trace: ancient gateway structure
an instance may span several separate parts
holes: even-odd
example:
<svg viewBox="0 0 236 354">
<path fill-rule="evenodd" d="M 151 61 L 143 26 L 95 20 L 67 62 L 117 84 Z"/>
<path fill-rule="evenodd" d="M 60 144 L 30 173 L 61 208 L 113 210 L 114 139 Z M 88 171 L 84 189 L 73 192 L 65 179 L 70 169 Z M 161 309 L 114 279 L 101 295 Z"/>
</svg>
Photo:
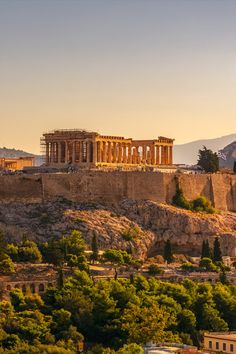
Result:
<svg viewBox="0 0 236 354">
<path fill-rule="evenodd" d="M 81 167 L 97 167 L 101 166 L 120 167 L 125 167 L 130 168 L 140 166 L 148 166 L 153 167 L 161 165 L 166 166 L 172 165 L 173 161 L 173 143 L 174 139 L 163 137 L 159 137 L 153 140 L 132 140 L 134 139 L 115 136 L 109 136 L 101 135 L 95 132 L 90 132 L 82 130 L 56 130 L 52 132 L 44 134 L 41 140 L 41 146 L 43 147 L 46 165 L 58 166 L 68 164 L 75 164 Z"/>
</svg>

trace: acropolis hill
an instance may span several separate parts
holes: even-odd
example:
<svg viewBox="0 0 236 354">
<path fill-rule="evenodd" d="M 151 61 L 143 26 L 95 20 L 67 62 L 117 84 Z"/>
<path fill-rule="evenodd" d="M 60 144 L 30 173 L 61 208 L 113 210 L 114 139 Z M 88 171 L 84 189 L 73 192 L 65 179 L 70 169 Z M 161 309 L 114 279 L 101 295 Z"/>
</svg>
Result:
<svg viewBox="0 0 236 354">
<path fill-rule="evenodd" d="M 40 173 L 6 176 L 0 176 L 0 228 L 11 241 L 18 240 L 25 234 L 34 239 L 41 240 L 54 235 L 59 235 L 75 228 L 82 231 L 89 245 L 94 232 L 98 233 L 100 246 L 104 248 L 110 247 L 127 249 L 127 244 L 122 237 L 122 232 L 135 225 L 141 228 L 139 243 L 132 245 L 144 256 L 161 252 L 164 242 L 170 238 L 175 251 L 179 253 L 199 254 L 203 239 L 208 238 L 211 244 L 217 234 L 222 243 L 222 249 L 225 255 L 236 256 L 236 175 L 224 174 L 182 174 L 165 172 L 172 168 L 172 155 L 173 139 L 165 138 L 144 141 L 104 136 L 98 134 L 81 131 L 56 131 L 44 135 L 42 144 L 45 149 L 45 168 L 51 169 L 57 173 Z M 176 176 L 186 198 L 192 200 L 202 195 L 207 197 L 220 212 L 213 216 L 194 213 L 171 206 L 172 199 L 176 192 Z M 71 165 L 74 169 L 73 173 L 66 172 Z M 86 215 L 80 215 L 81 210 L 86 210 Z"/>
</svg>

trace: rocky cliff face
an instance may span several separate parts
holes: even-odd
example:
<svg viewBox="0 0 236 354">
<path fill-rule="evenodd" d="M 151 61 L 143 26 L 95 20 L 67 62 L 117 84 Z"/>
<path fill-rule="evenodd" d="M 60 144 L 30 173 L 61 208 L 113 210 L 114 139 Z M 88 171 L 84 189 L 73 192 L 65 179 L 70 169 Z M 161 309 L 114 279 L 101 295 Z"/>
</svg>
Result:
<svg viewBox="0 0 236 354">
<path fill-rule="evenodd" d="M 38 241 L 44 241 L 53 236 L 58 237 L 62 234 L 68 234 L 74 229 L 80 230 L 83 234 L 87 243 L 91 245 L 92 235 L 97 234 L 100 248 L 120 248 L 128 250 L 133 249 L 138 257 L 154 256 L 162 253 L 165 240 L 170 239 L 175 252 L 198 256 L 201 251 L 202 241 L 207 238 L 213 244 L 215 236 L 219 236 L 224 254 L 234 256 L 236 255 L 236 213 L 224 212 L 214 215 L 207 215 L 197 214 L 179 209 L 172 206 L 148 201 L 138 201 L 124 200 L 115 208 L 109 208 L 99 205 L 80 203 L 70 203 L 63 201 L 58 201 L 53 203 L 33 204 L 0 204 L 0 228 L 10 241 L 18 241 L 25 235 Z"/>
</svg>

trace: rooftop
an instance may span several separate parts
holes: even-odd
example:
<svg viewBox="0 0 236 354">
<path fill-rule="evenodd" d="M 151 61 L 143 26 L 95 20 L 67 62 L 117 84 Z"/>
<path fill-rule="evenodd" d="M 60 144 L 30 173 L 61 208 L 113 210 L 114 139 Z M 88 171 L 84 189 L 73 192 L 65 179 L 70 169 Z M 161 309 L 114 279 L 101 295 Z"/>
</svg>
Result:
<svg viewBox="0 0 236 354">
<path fill-rule="evenodd" d="M 204 336 L 205 337 L 219 338 L 224 339 L 236 341 L 236 332 L 212 332 L 208 333 L 205 333 Z"/>
</svg>

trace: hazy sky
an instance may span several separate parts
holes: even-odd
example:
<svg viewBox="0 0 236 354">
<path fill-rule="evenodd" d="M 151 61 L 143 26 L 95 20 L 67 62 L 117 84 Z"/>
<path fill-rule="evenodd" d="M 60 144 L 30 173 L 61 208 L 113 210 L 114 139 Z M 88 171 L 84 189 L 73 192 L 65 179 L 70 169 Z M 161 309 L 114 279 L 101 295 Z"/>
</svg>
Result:
<svg viewBox="0 0 236 354">
<path fill-rule="evenodd" d="M 33 152 L 39 152 L 39 140 L 42 132 L 56 128 L 83 128 L 109 134 L 140 138 L 152 138 L 162 135 L 175 138 L 177 144 L 201 138 L 211 138 L 236 132 L 236 0 L 56 0 L 0 0 L 0 146 L 21 148 Z"/>
</svg>

